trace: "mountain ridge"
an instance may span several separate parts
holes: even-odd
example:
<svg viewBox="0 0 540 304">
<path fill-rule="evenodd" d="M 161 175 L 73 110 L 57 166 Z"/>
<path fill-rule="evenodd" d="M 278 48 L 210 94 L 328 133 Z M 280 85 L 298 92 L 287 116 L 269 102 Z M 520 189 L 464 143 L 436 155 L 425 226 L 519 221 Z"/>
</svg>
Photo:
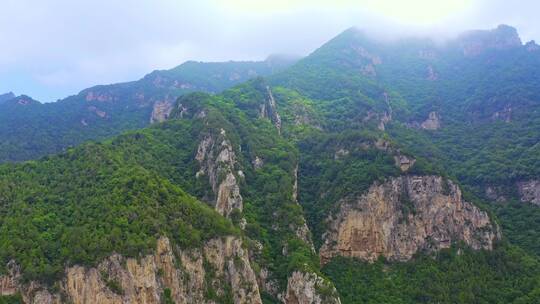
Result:
<svg viewBox="0 0 540 304">
<path fill-rule="evenodd" d="M 168 75 L 153 74 L 143 82 L 158 92 L 153 103 L 138 91 L 127 91 L 137 106 L 149 102 L 144 117 L 151 125 L 97 142 L 89 142 L 34 161 L 0 165 L 0 243 L 7 244 L 0 252 L 2 295 L 17 297 L 22 301 L 44 303 L 68 301 L 153 302 L 306 304 L 371 302 L 378 303 L 536 303 L 539 299 L 540 265 L 540 209 L 536 204 L 538 169 L 539 108 L 540 58 L 526 46 L 497 48 L 489 37 L 488 48 L 470 57 L 458 44 L 440 48 L 425 40 L 380 43 L 348 30 L 292 66 L 266 77 L 256 77 L 217 93 L 193 92 L 165 99 L 162 89 L 178 89 L 184 82 Z M 123 88 L 98 87 L 83 91 L 78 100 L 94 119 L 113 120 Z"/>
</svg>

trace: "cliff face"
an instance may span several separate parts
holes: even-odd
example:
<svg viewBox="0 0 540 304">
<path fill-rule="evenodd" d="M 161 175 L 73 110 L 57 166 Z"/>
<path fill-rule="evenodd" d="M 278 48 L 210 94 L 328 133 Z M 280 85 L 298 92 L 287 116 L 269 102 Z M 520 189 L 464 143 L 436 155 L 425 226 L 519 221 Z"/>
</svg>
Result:
<svg viewBox="0 0 540 304">
<path fill-rule="evenodd" d="M 390 179 L 382 184 L 373 184 L 366 194 L 342 200 L 339 212 L 327 219 L 329 226 L 327 232 L 323 235 L 324 243 L 320 250 L 321 262 L 325 263 L 335 256 L 355 257 L 368 261 L 374 261 L 381 255 L 390 260 L 399 261 L 407 261 L 418 251 L 433 251 L 450 247 L 453 242 L 462 241 L 475 249 L 492 249 L 493 242 L 500 237 L 497 226 L 491 222 L 487 214 L 462 199 L 460 189 L 455 184 L 438 176 L 404 176 Z"/>
<path fill-rule="evenodd" d="M 243 199 L 240 193 L 240 189 L 234 171 L 236 163 L 236 156 L 231 143 L 226 136 L 226 132 L 222 129 L 219 135 L 212 134 L 205 137 L 200 143 L 197 150 L 196 159 L 200 165 L 200 169 L 197 173 L 197 178 L 203 178 L 205 175 L 208 179 L 215 197 L 215 209 L 222 215 L 227 216 L 235 209 L 243 210 Z"/>
<path fill-rule="evenodd" d="M 277 105 L 271 90 L 269 86 L 266 86 L 266 89 L 268 96 L 266 101 L 260 105 L 259 117 L 264 118 L 268 118 L 274 125 L 278 130 L 278 132 L 281 132 L 281 127 L 282 123 L 281 118 L 277 110 Z"/>
<path fill-rule="evenodd" d="M 159 239 L 155 253 L 139 259 L 127 258 L 114 254 L 94 268 L 75 266 L 66 269 L 64 280 L 58 284 L 62 290 L 57 294 L 52 294 L 33 283 L 26 285 L 18 285 L 19 275 L 1 277 L 2 295 L 14 294 L 17 290 L 22 293 L 25 303 L 47 304 L 53 303 L 94 304 L 125 304 L 130 303 L 161 304 L 168 298 L 176 303 L 215 303 L 226 297 L 231 298 L 234 303 L 262 303 L 254 272 L 251 267 L 247 253 L 239 239 L 232 237 L 221 239 L 214 239 L 207 242 L 203 248 L 184 251 L 180 251 L 175 255 L 167 237 Z"/>
<path fill-rule="evenodd" d="M 154 103 L 153 108 L 151 115 L 150 122 L 153 123 L 162 122 L 168 119 L 170 114 L 173 109 L 174 105 L 174 98 L 168 96 L 163 100 L 159 100 Z"/>
</svg>

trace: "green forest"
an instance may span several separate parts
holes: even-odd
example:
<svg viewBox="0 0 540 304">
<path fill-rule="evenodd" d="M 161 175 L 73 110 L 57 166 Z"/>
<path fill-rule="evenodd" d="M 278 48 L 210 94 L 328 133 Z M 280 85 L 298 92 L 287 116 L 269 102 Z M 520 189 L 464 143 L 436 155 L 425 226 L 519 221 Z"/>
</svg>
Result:
<svg viewBox="0 0 540 304">
<path fill-rule="evenodd" d="M 523 46 L 505 49 L 487 49 L 472 58 L 463 54 L 463 40 L 441 47 L 423 38 L 381 43 L 356 29 L 349 29 L 296 63 L 231 62 L 220 64 L 190 62 L 168 71 L 156 71 L 136 82 L 92 88 L 54 104 L 31 103 L 25 108 L 10 100 L 0 105 L 0 188 L 0 276 L 8 273 L 7 264 L 14 260 L 21 269 L 23 283 L 37 282 L 57 292 L 66 267 L 74 265 L 95 266 L 113 253 L 139 258 L 154 251 L 158 237 L 168 236 L 177 250 L 201 247 L 210 239 L 234 235 L 242 240 L 255 273 L 276 284 L 275 293 L 260 286 L 263 303 L 280 303 L 294 271 L 314 274 L 323 282 L 316 292 L 331 299 L 334 286 L 343 304 L 372 303 L 540 303 L 540 207 L 521 199 L 517 183 L 540 178 L 540 85 L 540 53 L 532 53 Z M 439 251 L 419 250 L 410 261 L 392 262 L 381 256 L 373 264 L 356 258 L 336 257 L 323 266 L 319 254 L 329 222 L 343 200 L 366 192 L 371 185 L 404 175 L 438 175 L 460 186 L 464 199 L 487 213 L 503 232 L 492 250 L 474 250 L 459 240 Z M 226 218 L 215 211 L 216 185 L 224 181 L 228 173 L 233 175 L 244 203 Z M 217 167 L 231 158 L 230 172 L 218 171 L 214 180 L 205 175 L 201 144 L 209 138 L 213 140 L 210 149 L 228 145 L 227 156 L 213 155 Z M 166 121 L 149 125 L 153 103 L 174 94 Z M 84 98 L 90 90 L 114 97 L 106 102 L 89 101 Z M 193 87 L 155 86 L 157 75 L 166 83 L 189 82 Z M 399 155 L 415 160 L 407 171 L 399 168 Z M 0 303 L 22 303 L 22 295 L 0 297 Z M 219 298 L 211 288 L 209 294 L 220 303 L 233 303 L 229 293 Z M 208 75 L 238 73 L 243 76 L 233 81 Z M 173 303 L 171 289 L 164 289 L 162 303 Z M 108 114 L 101 118 L 88 110 L 91 105 Z M 424 121 L 437 116 L 436 127 L 426 128 Z M 139 93 L 153 98 L 140 100 L 134 96 Z M 488 189 L 495 189 L 497 198 L 488 195 Z M 247 71 L 256 69 L 256 78 Z"/>
</svg>

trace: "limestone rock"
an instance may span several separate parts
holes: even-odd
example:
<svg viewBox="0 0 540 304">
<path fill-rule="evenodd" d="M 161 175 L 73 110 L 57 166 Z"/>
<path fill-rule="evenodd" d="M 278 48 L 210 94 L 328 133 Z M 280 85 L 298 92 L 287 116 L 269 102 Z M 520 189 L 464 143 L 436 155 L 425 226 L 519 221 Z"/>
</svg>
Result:
<svg viewBox="0 0 540 304">
<path fill-rule="evenodd" d="M 264 166 L 264 162 L 260 157 L 256 156 L 252 163 L 254 168 L 255 169 L 259 169 L 263 167 Z"/>
<path fill-rule="evenodd" d="M 20 268 L 15 261 L 10 261 L 7 265 L 8 272 L 6 275 L 0 276 L 0 296 L 5 296 L 14 295 L 20 292 L 24 303 L 43 304 L 57 304 L 62 303 L 60 295 L 57 294 L 53 295 L 44 287 L 40 284 L 36 282 L 31 282 L 27 284 L 23 284 L 21 278 Z"/>
<path fill-rule="evenodd" d="M 540 180 L 530 180 L 528 181 L 520 182 L 517 184 L 520 197 L 521 202 L 529 202 L 536 205 L 540 206 Z"/>
<path fill-rule="evenodd" d="M 334 154 L 334 159 L 337 160 L 345 157 L 349 155 L 350 153 L 350 151 L 344 148 L 339 148 Z"/>
<path fill-rule="evenodd" d="M 341 302 L 337 293 L 333 285 L 317 275 L 313 273 L 309 273 L 298 271 L 294 271 L 288 279 L 286 293 L 282 303 L 289 304 L 340 304 Z M 323 290 L 326 292 L 321 292 Z"/>
<path fill-rule="evenodd" d="M 196 159 L 200 165 L 200 169 L 196 176 L 199 178 L 205 174 L 208 178 L 215 198 L 214 205 L 216 210 L 222 215 L 227 216 L 235 209 L 243 210 L 243 199 L 240 193 L 240 188 L 236 176 L 234 175 L 236 163 L 236 155 L 231 144 L 226 135 L 226 132 L 222 129 L 219 134 L 210 134 L 204 137 L 200 143 L 197 150 Z"/>
<path fill-rule="evenodd" d="M 4 275 L 0 276 L 0 295 L 7 296 L 16 294 L 18 290 L 18 286 L 19 270 L 16 265 L 14 261 L 11 261 L 8 265 L 9 274 Z"/>
<path fill-rule="evenodd" d="M 501 120 L 507 123 L 511 122 L 512 116 L 512 112 L 513 110 L 511 105 L 506 105 L 504 108 L 499 111 L 494 112 L 492 115 L 492 120 Z"/>
<path fill-rule="evenodd" d="M 413 166 L 416 161 L 414 158 L 403 155 L 398 153 L 398 154 L 394 156 L 395 163 L 397 167 L 399 167 L 402 172 L 406 172 L 407 171 Z"/>
<path fill-rule="evenodd" d="M 247 252 L 242 245 L 242 241 L 235 237 L 216 238 L 209 241 L 201 248 L 184 251 L 180 250 L 175 255 L 168 239 L 163 237 L 159 239 L 155 253 L 138 259 L 128 258 L 115 254 L 106 259 L 96 267 L 90 268 L 75 266 L 66 269 L 64 279 L 59 284 L 61 289 L 59 294 L 52 294 L 34 282 L 24 286 L 17 283 L 17 276 L 7 279 L 1 276 L 2 296 L 22 292 L 25 303 L 48 304 L 59 303 L 88 304 L 160 304 L 165 290 L 169 290 L 174 303 L 215 303 L 206 298 L 207 287 L 212 286 L 218 295 L 223 295 L 227 290 L 231 290 L 234 304 L 262 304 L 255 274 L 251 267 Z"/>
<path fill-rule="evenodd" d="M 90 106 L 89 108 L 88 106 L 88 111 L 92 112 L 93 113 L 99 117 L 101 118 L 105 118 L 107 115 L 107 113 L 106 112 L 101 110 L 94 106 Z"/>
<path fill-rule="evenodd" d="M 278 132 L 281 132 L 281 127 L 282 123 L 281 118 L 277 110 L 277 105 L 271 90 L 269 86 L 266 86 L 268 97 L 267 101 L 260 106 L 259 117 L 262 118 L 267 118 L 271 120 L 271 121 L 278 130 Z"/>
<path fill-rule="evenodd" d="M 458 186 L 438 176 L 404 176 L 390 179 L 382 184 L 375 183 L 369 189 L 367 193 L 341 200 L 339 211 L 327 219 L 328 229 L 323 236 L 324 243 L 320 250 L 321 263 L 325 263 L 335 256 L 355 257 L 367 261 L 374 261 L 381 255 L 391 261 L 406 261 L 419 251 L 431 252 L 450 247 L 453 242 L 462 241 L 474 249 L 492 249 L 494 241 L 500 237 L 498 226 L 491 222 L 486 212 L 463 200 Z"/>
<path fill-rule="evenodd" d="M 117 97 L 112 95 L 110 92 L 96 91 L 91 91 L 91 90 L 86 92 L 85 100 L 88 102 L 94 101 L 103 102 L 109 102 L 117 100 Z"/>
<path fill-rule="evenodd" d="M 440 128 L 440 117 L 438 113 L 433 111 L 431 112 L 430 112 L 428 117 L 425 121 L 421 123 L 421 128 L 428 130 L 436 130 Z"/>
<path fill-rule="evenodd" d="M 168 119 L 171 112 L 173 108 L 173 100 L 169 99 L 170 98 L 166 98 L 163 100 L 159 100 L 154 103 L 153 109 L 150 120 L 151 123 L 162 122 Z"/>
</svg>

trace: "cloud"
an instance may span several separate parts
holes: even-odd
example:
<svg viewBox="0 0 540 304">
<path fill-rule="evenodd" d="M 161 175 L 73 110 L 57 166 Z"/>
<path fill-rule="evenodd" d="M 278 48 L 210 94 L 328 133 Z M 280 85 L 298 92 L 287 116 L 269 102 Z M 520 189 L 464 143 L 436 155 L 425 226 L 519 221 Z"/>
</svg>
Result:
<svg viewBox="0 0 540 304">
<path fill-rule="evenodd" d="M 258 0 L 200 0 L 196 1 L 168 0 L 3 0 L 0 6 L 0 91 L 12 91 L 28 94 L 42 101 L 50 101 L 75 93 L 91 85 L 138 79 L 151 70 L 169 68 L 188 60 L 215 61 L 230 60 L 257 60 L 273 53 L 307 54 L 349 26 L 361 27 L 379 35 L 397 36 L 407 34 L 446 36 L 471 28 L 491 28 L 502 22 L 515 25 L 525 40 L 540 38 L 540 20 L 534 14 L 540 10 L 540 4 L 533 0 L 514 2 L 499 0 L 442 0 L 438 1 L 420 0 Z"/>
</svg>

